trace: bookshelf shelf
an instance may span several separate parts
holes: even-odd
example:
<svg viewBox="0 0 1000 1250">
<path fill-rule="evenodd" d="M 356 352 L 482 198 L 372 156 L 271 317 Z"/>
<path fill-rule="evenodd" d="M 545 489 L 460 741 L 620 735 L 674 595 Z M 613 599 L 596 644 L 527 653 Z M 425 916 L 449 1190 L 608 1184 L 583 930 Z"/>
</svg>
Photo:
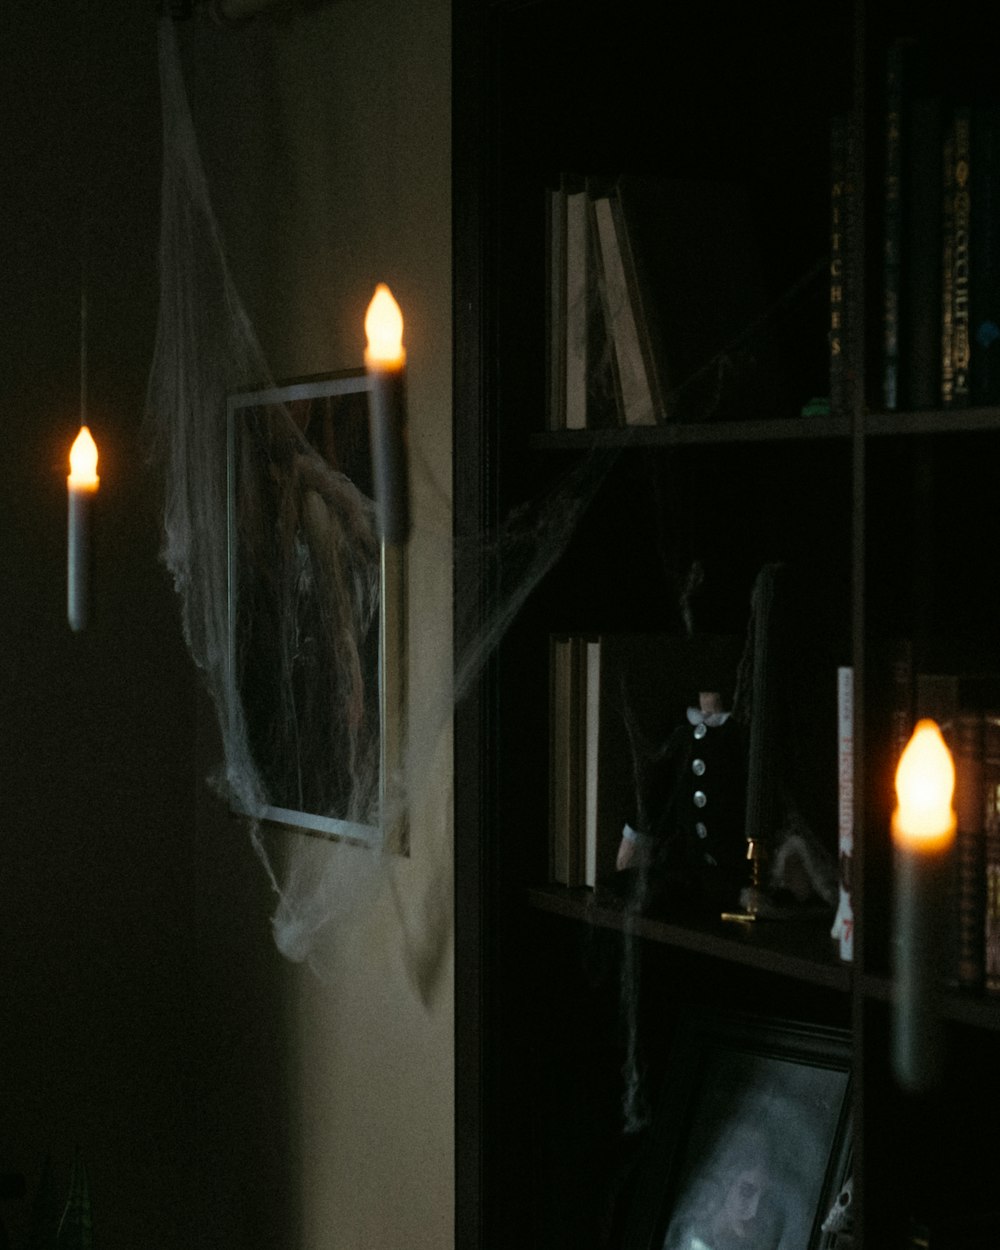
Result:
<svg viewBox="0 0 1000 1250">
<path fill-rule="evenodd" d="M 945 145 L 932 148 L 924 199 L 894 206 L 894 103 L 925 119 L 940 105 L 957 136 L 955 100 L 1000 104 L 987 8 L 969 0 L 914 7 L 899 0 L 814 8 L 792 0 L 624 10 L 613 0 L 463 0 L 455 6 L 455 432 L 456 600 L 491 632 L 491 589 L 512 611 L 455 718 L 459 1249 L 641 1250 L 600 1230 L 638 1143 L 616 1137 L 616 1102 L 597 1102 L 623 1068 L 622 933 L 634 933 L 644 963 L 640 996 L 656 1027 L 677 1008 L 754 1004 L 819 1027 L 849 1026 L 853 1056 L 851 1145 L 857 1215 L 852 1250 L 905 1246 L 917 1225 L 945 1228 L 959 1215 L 986 1216 L 1000 1163 L 991 1117 L 1000 1103 L 1000 998 L 972 988 L 947 992 L 948 1087 L 911 1099 L 893 1071 L 893 862 L 890 835 L 894 765 L 908 733 L 948 682 L 1000 681 L 1000 528 L 995 483 L 1000 457 L 1000 335 L 969 336 L 970 354 L 997 341 L 996 359 L 967 397 L 948 390 L 937 366 L 963 362 L 954 298 L 944 314 Z M 854 669 L 851 889 L 856 919 L 854 961 L 841 962 L 829 921 L 737 925 L 628 912 L 616 894 L 553 883 L 602 878 L 590 821 L 584 873 L 580 813 L 599 800 L 566 787 L 558 853 L 574 848 L 556 868 L 553 778 L 582 774 L 579 716 L 555 753 L 554 660 L 562 641 L 642 634 L 752 638 L 750 604 L 762 569 L 794 574 L 780 669 L 757 692 L 782 689 L 782 741 L 783 780 L 784 794 L 838 868 L 840 800 L 836 675 Z M 655 234 L 630 233 L 624 189 L 632 177 L 687 186 L 700 212 L 706 183 L 746 210 L 731 238 L 684 215 L 655 217 Z M 984 746 L 982 828 L 969 879 L 985 871 L 985 829 L 1000 827 L 1000 760 Z M 896 95 L 891 72 L 900 35 L 928 45 L 909 94 Z M 726 300 L 744 308 L 748 290 L 767 313 L 732 337 L 713 322 Z M 958 694 L 935 713 L 951 734 L 958 712 L 1000 725 L 1000 696 L 966 707 Z M 707 373 L 692 356 L 704 347 L 716 388 L 700 407 L 686 407 Z M 692 705 L 705 690 L 681 658 L 671 672 Z M 651 738 L 665 745 L 687 711 L 678 699 Z M 617 850 L 626 813 L 616 809 L 601 846 Z M 922 1142 L 949 1141 L 933 1172 L 920 1158 Z M 576 196 L 575 280 L 570 284 L 569 196 Z M 524 588 L 507 583 L 519 560 L 539 576 Z M 497 537 L 488 552 L 469 556 L 468 535 Z M 573 1084 L 571 1097 L 550 1101 L 549 1082 Z M 684 332 L 711 324 L 686 357 Z M 579 671 L 561 691 L 580 707 Z M 569 317 L 571 284 L 586 315 Z M 666 280 L 679 255 L 694 267 Z M 634 788 L 633 759 L 618 772 Z M 640 358 L 648 387 L 634 387 Z M 699 305 L 699 280 L 714 298 Z"/>
<path fill-rule="evenodd" d="M 942 992 L 940 1007 L 941 1019 L 963 1025 L 992 1032 L 1000 1032 L 1000 999 L 973 993 L 954 990 Z M 893 1001 L 892 981 L 887 975 L 868 972 L 860 980 L 859 990 L 867 1000 L 889 1004 Z"/>
<path fill-rule="evenodd" d="M 549 886 L 529 888 L 526 898 L 531 907 L 576 921 L 617 931 L 630 930 L 645 939 L 731 963 L 750 966 L 762 971 L 847 993 L 850 986 L 851 969 L 840 962 L 832 948 L 829 916 L 752 923 L 724 922 L 694 926 L 675 923 L 652 915 L 629 915 L 622 901 L 611 898 L 595 898 L 591 890 Z"/>
<path fill-rule="evenodd" d="M 850 436 L 851 430 L 849 420 L 841 417 L 803 417 L 765 421 L 725 422 L 685 425 L 681 424 L 600 429 L 547 431 L 533 433 L 530 438 L 531 447 L 563 450 L 596 447 L 649 448 L 821 440 L 843 440 Z"/>
<path fill-rule="evenodd" d="M 950 434 L 1000 431 L 1000 408 L 987 407 L 953 410 L 933 410 L 902 413 L 870 413 L 865 418 L 865 432 L 873 437 L 892 436 L 911 436 L 925 434 Z"/>
</svg>

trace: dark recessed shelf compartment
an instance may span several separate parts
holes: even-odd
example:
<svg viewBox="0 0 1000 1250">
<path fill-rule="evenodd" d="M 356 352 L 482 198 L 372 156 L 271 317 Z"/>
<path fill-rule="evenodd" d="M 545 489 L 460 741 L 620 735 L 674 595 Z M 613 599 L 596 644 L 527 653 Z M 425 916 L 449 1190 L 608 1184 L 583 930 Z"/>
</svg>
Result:
<svg viewBox="0 0 1000 1250">
<path fill-rule="evenodd" d="M 623 902 L 611 896 L 596 896 L 591 889 L 568 889 L 553 884 L 528 888 L 527 903 L 533 908 L 599 927 L 622 931 L 630 926 L 635 933 L 646 939 L 734 964 L 738 964 L 846 993 L 850 989 L 851 969 L 838 958 L 829 934 L 831 919 L 827 914 L 791 920 L 744 922 L 726 921 L 678 924 L 653 915 L 630 914 Z"/>
</svg>

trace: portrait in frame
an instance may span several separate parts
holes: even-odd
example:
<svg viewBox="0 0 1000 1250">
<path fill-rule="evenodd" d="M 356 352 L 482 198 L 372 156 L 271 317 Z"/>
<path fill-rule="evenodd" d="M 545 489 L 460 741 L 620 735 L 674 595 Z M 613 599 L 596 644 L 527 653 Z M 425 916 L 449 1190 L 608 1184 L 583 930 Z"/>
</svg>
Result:
<svg viewBox="0 0 1000 1250">
<path fill-rule="evenodd" d="M 353 370 L 230 395 L 227 404 L 228 466 L 228 712 L 242 726 L 252 786 L 231 787 L 236 807 L 253 817 L 333 839 L 384 847 L 403 854 L 408 849 L 402 783 L 406 694 L 405 549 L 380 543 L 376 527 L 369 428 L 369 382 L 364 370 Z"/>
<path fill-rule="evenodd" d="M 849 1167 L 850 1076 L 848 1039 L 843 1031 L 752 1017 L 692 1013 L 681 1021 L 650 1137 L 627 1240 L 629 1250 L 728 1250 L 751 1246 L 756 1250 L 831 1250 L 836 1241 L 822 1227 L 845 1182 Z"/>
</svg>

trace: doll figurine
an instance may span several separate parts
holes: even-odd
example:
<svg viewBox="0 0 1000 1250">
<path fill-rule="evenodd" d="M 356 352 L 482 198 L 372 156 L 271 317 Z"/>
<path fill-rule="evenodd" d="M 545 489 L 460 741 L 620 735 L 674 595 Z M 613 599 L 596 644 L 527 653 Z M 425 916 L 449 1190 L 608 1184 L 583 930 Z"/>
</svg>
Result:
<svg viewBox="0 0 1000 1250">
<path fill-rule="evenodd" d="M 746 878 L 745 810 L 747 757 L 744 731 L 718 691 L 701 691 L 696 706 L 688 707 L 685 719 L 658 749 L 635 748 L 636 808 L 634 822 L 626 823 L 616 860 L 619 871 L 639 876 L 647 901 L 662 901 L 672 911 L 715 911 L 735 904 Z"/>
</svg>

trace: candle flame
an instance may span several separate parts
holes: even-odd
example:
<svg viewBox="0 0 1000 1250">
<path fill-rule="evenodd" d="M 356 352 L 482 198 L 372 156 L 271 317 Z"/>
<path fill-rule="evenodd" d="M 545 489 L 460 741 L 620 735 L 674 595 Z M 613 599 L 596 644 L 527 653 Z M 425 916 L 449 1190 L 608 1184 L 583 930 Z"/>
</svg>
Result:
<svg viewBox="0 0 1000 1250">
<path fill-rule="evenodd" d="M 72 446 L 69 457 L 71 470 L 68 480 L 72 487 L 96 489 L 99 479 L 96 472 L 98 457 L 97 447 L 88 427 L 83 425 Z"/>
<path fill-rule="evenodd" d="M 948 844 L 954 833 L 955 815 L 952 805 L 955 782 L 955 772 L 953 760 L 937 724 L 928 718 L 917 722 L 914 732 L 901 757 L 896 774 L 896 788 L 899 804 L 894 818 L 893 827 L 898 839 L 911 845 L 932 849 Z"/>
<path fill-rule="evenodd" d="M 376 365 L 401 366 L 406 358 L 402 344 L 403 322 L 401 311 L 388 286 L 381 282 L 376 288 L 365 317 L 365 331 L 368 343 L 365 360 Z"/>
</svg>

